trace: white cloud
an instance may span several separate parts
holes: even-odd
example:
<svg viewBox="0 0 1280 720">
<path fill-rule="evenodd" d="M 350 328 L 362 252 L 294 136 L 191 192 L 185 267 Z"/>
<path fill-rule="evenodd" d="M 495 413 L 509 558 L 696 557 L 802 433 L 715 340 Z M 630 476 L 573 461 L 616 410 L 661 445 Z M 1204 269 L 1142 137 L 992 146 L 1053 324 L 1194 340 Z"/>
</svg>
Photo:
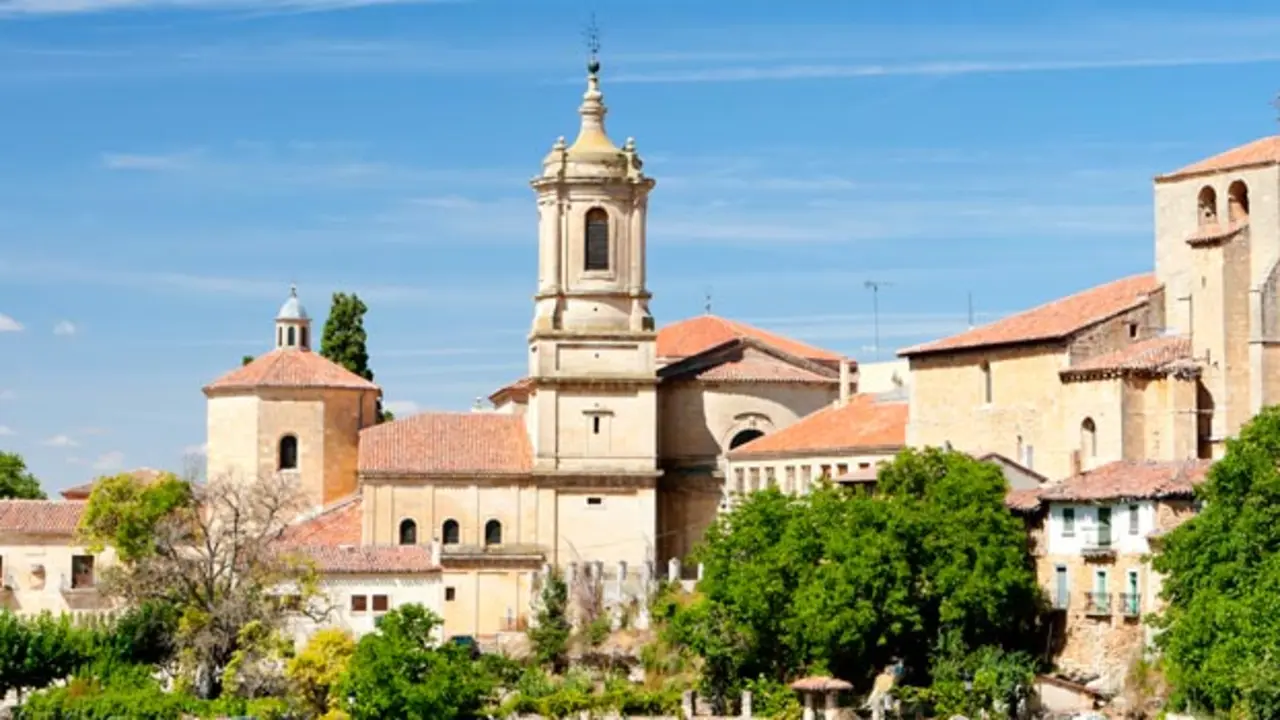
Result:
<svg viewBox="0 0 1280 720">
<path fill-rule="evenodd" d="M 11 436 L 16 435 L 16 432 L 7 426 L 0 425 L 0 436 Z"/>
<path fill-rule="evenodd" d="M 78 442 L 66 435 L 60 434 L 46 439 L 43 444 L 52 447 L 78 447 Z"/>
<path fill-rule="evenodd" d="M 203 443 L 203 444 L 189 445 L 183 448 L 182 454 L 185 456 L 203 456 L 207 455 L 207 443 Z"/>
<path fill-rule="evenodd" d="M 415 401 L 399 400 L 384 403 L 384 408 L 392 413 L 399 418 L 410 416 L 420 412 L 420 407 Z"/>
<path fill-rule="evenodd" d="M 102 471 L 115 470 L 123 467 L 124 453 L 119 451 L 109 451 L 99 456 L 91 465 L 94 470 Z"/>
<path fill-rule="evenodd" d="M 104 153 L 102 157 L 102 163 L 104 167 L 114 170 L 123 170 L 156 172 L 188 169 L 193 166 L 199 151 L 186 151 L 186 152 L 166 154 Z"/>
<path fill-rule="evenodd" d="M 53 332 L 54 336 L 71 336 L 76 334 L 78 329 L 76 325 L 70 321 L 67 320 L 63 320 L 54 325 Z"/>
<path fill-rule="evenodd" d="M 23 330 L 24 326 L 16 320 L 10 316 L 0 313 L 0 333 L 11 332 L 19 332 Z"/>
</svg>

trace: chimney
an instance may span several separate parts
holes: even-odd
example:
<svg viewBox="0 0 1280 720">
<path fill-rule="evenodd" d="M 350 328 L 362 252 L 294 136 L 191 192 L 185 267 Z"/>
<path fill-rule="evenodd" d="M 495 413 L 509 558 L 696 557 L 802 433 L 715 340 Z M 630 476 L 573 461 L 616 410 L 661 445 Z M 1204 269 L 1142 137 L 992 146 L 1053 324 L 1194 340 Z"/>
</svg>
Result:
<svg viewBox="0 0 1280 720">
<path fill-rule="evenodd" d="M 841 358 L 839 366 L 839 395 L 838 406 L 844 406 L 849 402 L 851 379 L 850 374 L 850 361 L 846 358 Z"/>
</svg>

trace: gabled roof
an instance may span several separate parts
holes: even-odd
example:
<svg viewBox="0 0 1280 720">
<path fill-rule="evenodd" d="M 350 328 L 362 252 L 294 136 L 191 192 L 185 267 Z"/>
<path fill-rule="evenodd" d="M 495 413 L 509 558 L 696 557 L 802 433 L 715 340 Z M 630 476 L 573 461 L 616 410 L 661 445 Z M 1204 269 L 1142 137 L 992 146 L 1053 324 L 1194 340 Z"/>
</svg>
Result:
<svg viewBox="0 0 1280 720">
<path fill-rule="evenodd" d="M 74 535 L 86 505 L 83 501 L 27 500 L 9 499 L 0 501 L 0 532 L 62 536 Z"/>
<path fill-rule="evenodd" d="M 64 490 L 60 493 L 64 499 L 82 501 L 88 499 L 97 482 L 96 478 L 94 481 L 71 487 Z M 151 482 L 166 474 L 165 471 L 149 468 L 140 468 L 127 472 L 139 480 L 145 483 Z"/>
<path fill-rule="evenodd" d="M 891 451 L 905 447 L 908 412 L 908 404 L 904 402 L 880 402 L 871 394 L 853 395 L 844 406 L 833 405 L 817 411 L 780 430 L 751 441 L 731 451 L 728 455 L 730 460 L 742 460 L 765 456 L 779 456 L 793 454 L 811 454 L 819 452 L 875 451 Z"/>
<path fill-rule="evenodd" d="M 1088 359 L 1060 371 L 1062 380 L 1080 380 L 1136 374 L 1148 376 L 1162 376 L 1181 370 L 1198 373 L 1199 369 L 1192 361 L 1192 348 L 1189 338 L 1182 336 L 1163 336 L 1140 341 L 1123 348 Z"/>
<path fill-rule="evenodd" d="M 668 325 L 660 329 L 657 336 L 656 357 L 670 360 L 694 356 L 733 339 L 750 338 L 767 344 L 787 353 L 819 362 L 834 363 L 844 359 L 839 354 L 748 325 L 709 314 L 705 314 Z"/>
<path fill-rule="evenodd" d="M 224 375 L 204 388 L 206 393 L 228 390 L 240 390 L 262 388 L 329 388 L 367 390 L 379 390 L 378 386 L 320 355 L 305 349 L 277 349 L 261 356 L 250 363 Z"/>
<path fill-rule="evenodd" d="M 1195 487 L 1204 481 L 1212 460 L 1162 461 L 1123 461 L 1114 462 L 1074 475 L 1040 490 L 1039 497 L 1042 501 L 1088 502 L 1133 499 L 1191 498 Z"/>
<path fill-rule="evenodd" d="M 362 539 L 362 496 L 357 494 L 331 504 L 312 517 L 289 527 L 281 540 L 290 545 L 358 545 Z"/>
<path fill-rule="evenodd" d="M 1191 164 L 1172 172 L 1156 177 L 1157 182 L 1176 180 L 1196 175 L 1220 172 L 1230 170 L 1271 165 L 1280 163 L 1280 136 L 1267 136 Z"/>
<path fill-rule="evenodd" d="M 791 354 L 755 338 L 743 337 L 730 339 L 719 345 L 708 348 L 696 355 L 677 360 L 661 368 L 658 373 L 661 380 L 690 379 L 712 382 L 792 383 L 828 385 L 839 381 L 838 370 L 813 360 Z"/>
<path fill-rule="evenodd" d="M 1102 321 L 1142 305 L 1151 293 L 1159 289 L 1160 285 L 1153 274 L 1148 273 L 1119 279 L 950 337 L 901 350 L 898 354 L 905 357 L 997 346 L 1042 342 L 1061 341 Z"/>
<path fill-rule="evenodd" d="M 422 414 L 377 425 L 360 431 L 359 466 L 360 474 L 406 475 L 515 474 L 531 472 L 532 467 L 532 449 L 523 418 L 517 415 L 479 412 L 467 413 L 437 413 Z"/>
</svg>

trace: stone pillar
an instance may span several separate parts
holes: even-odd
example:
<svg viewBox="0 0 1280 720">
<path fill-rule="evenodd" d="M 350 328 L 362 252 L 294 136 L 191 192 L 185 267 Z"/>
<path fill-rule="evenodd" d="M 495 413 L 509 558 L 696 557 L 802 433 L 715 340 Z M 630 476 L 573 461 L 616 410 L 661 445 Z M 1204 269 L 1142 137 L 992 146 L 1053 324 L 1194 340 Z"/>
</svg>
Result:
<svg viewBox="0 0 1280 720">
<path fill-rule="evenodd" d="M 694 691 L 690 690 L 685 690 L 682 695 L 681 707 L 683 720 L 693 720 L 695 712 L 695 698 Z"/>
<path fill-rule="evenodd" d="M 814 694 L 809 692 L 803 692 L 803 720 L 816 720 L 816 716 L 814 706 Z"/>
<path fill-rule="evenodd" d="M 829 691 L 825 693 L 824 720 L 838 720 L 838 693 L 833 691 Z"/>
<path fill-rule="evenodd" d="M 681 562 L 679 558 L 673 557 L 668 561 L 668 580 L 672 582 L 679 582 L 681 575 Z"/>
<path fill-rule="evenodd" d="M 749 691 L 743 691 L 741 699 L 741 718 L 753 718 L 752 703 L 752 693 Z"/>
</svg>

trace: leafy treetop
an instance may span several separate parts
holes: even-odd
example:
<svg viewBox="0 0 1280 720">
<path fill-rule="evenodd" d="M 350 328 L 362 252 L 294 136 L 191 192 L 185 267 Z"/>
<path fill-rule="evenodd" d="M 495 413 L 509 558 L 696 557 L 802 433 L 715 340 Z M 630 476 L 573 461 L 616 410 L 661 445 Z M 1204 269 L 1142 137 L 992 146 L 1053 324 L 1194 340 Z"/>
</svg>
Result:
<svg viewBox="0 0 1280 720">
<path fill-rule="evenodd" d="M 354 293 L 334 292 L 332 304 L 323 329 L 320 354 L 335 363 L 372 382 L 375 376 L 369 366 L 369 356 L 367 346 L 367 335 L 363 321 L 368 309 L 365 303 Z M 393 419 L 391 413 L 383 410 L 379 399 L 378 411 L 379 423 Z"/>
<path fill-rule="evenodd" d="M 45 493 L 41 490 L 39 481 L 29 472 L 23 458 L 16 453 L 0 452 L 0 499 L 46 499 Z"/>
</svg>

